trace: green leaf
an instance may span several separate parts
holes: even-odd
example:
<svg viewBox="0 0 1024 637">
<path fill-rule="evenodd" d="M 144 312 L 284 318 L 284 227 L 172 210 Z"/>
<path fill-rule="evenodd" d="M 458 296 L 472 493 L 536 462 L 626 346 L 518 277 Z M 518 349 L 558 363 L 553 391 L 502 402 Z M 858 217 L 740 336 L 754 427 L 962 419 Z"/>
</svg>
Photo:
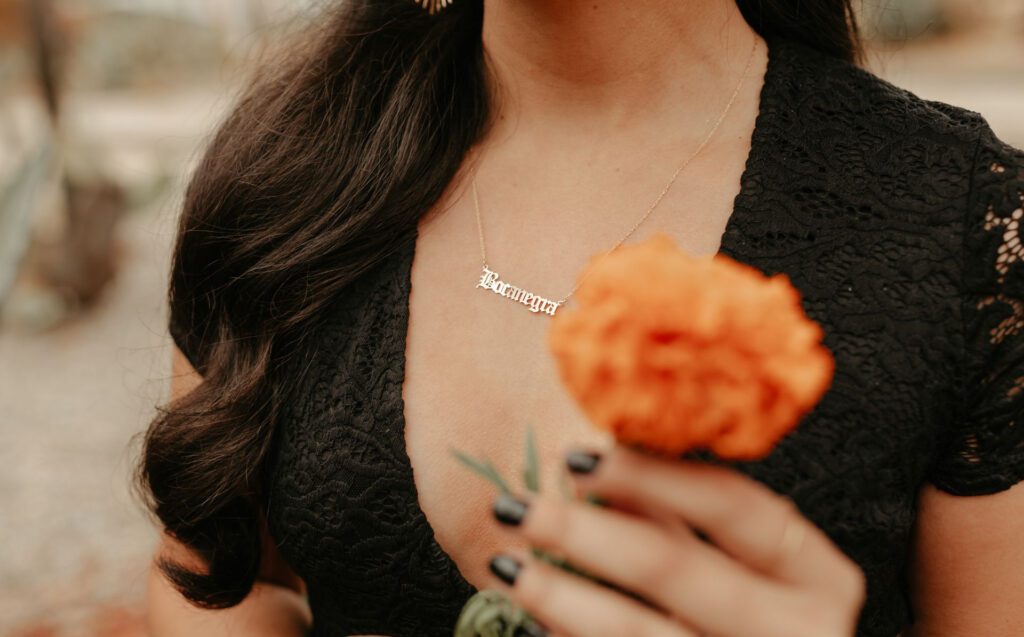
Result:
<svg viewBox="0 0 1024 637">
<path fill-rule="evenodd" d="M 508 484 L 489 460 L 479 460 L 457 450 L 453 450 L 452 453 L 457 460 L 471 470 L 487 480 L 497 487 L 503 493 L 512 493 Z"/>
<path fill-rule="evenodd" d="M 464 606 L 457 621 L 453 637 L 513 637 L 526 633 L 526 627 L 535 623 L 525 610 L 517 606 L 507 597 L 499 591 L 485 589 L 477 592 Z"/>
<path fill-rule="evenodd" d="M 525 487 L 528 491 L 538 493 L 540 489 L 540 481 L 539 460 L 534 433 L 532 426 L 527 426 L 526 432 L 525 455 L 525 463 L 523 476 Z"/>
</svg>

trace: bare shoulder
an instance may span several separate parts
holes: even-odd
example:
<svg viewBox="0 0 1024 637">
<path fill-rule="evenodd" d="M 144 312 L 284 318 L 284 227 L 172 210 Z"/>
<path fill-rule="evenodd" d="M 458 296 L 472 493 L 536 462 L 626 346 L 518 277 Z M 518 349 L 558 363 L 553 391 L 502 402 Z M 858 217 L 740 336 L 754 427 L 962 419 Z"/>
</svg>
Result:
<svg viewBox="0 0 1024 637">
<path fill-rule="evenodd" d="M 1024 589 L 1024 551 L 1019 538 L 1024 537 L 1024 481 L 1005 490 L 992 494 L 968 497 L 953 495 L 930 485 L 925 486 L 920 495 L 911 577 L 916 620 L 911 637 L 939 637 L 945 635 L 967 634 L 983 637 L 1010 634 L 1011 627 L 1024 625 L 1024 606 L 1020 605 L 1019 591 Z"/>
</svg>

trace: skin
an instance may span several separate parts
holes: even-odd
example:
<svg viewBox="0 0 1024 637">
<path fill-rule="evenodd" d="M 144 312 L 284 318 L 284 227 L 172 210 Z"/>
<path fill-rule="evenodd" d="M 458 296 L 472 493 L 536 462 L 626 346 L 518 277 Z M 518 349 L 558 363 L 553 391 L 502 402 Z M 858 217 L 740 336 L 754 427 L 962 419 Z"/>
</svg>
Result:
<svg viewBox="0 0 1024 637">
<path fill-rule="evenodd" d="M 566 447 L 610 448 L 562 389 L 544 341 L 548 319 L 473 286 L 480 270 L 479 242 L 467 179 L 476 171 L 490 266 L 515 285 L 555 299 L 569 292 L 588 257 L 613 245 L 644 212 L 721 111 L 741 74 L 756 38 L 729 0 L 559 0 L 486 1 L 483 39 L 502 90 L 496 124 L 444 196 L 422 221 L 413 267 L 405 386 L 406 441 L 423 509 L 439 541 L 469 581 L 479 588 L 504 586 L 486 568 L 495 552 L 521 555 L 525 565 L 510 594 L 563 637 L 635 634 L 743 636 L 850 636 L 864 596 L 860 570 L 783 498 L 733 472 L 662 462 L 619 451 L 609 452 L 594 475 L 578 480 L 578 488 L 607 495 L 616 506 L 604 512 L 554 500 L 536 499 L 520 527 L 499 526 L 490 515 L 493 491 L 451 460 L 452 447 L 493 459 L 505 475 L 517 476 L 524 426 L 532 423 L 540 446 L 544 485 L 553 491 Z M 927 486 L 921 488 L 911 578 L 917 624 L 905 637 L 1003 636 L 1024 623 L 1024 606 L 1014 592 L 1024 589 L 1024 484 L 1000 493 L 964 499 Z M 767 56 L 760 42 L 735 104 L 710 145 L 690 164 L 633 239 L 664 230 L 693 255 L 717 252 L 746 158 Z M 297 576 L 280 560 L 269 537 L 263 577 L 256 593 L 232 611 L 190 609 L 155 572 L 150 581 L 150 623 L 153 636 L 302 635 L 310 620 Z M 527 557 L 530 545 L 573 551 L 573 558 L 615 581 L 647 590 L 667 612 L 655 613 L 624 597 L 546 568 Z M 798 550 L 786 558 L 777 557 L 786 518 L 808 530 Z M 182 393 L 199 380 L 178 353 L 173 386 Z M 704 529 L 724 550 L 714 551 L 693 540 L 689 527 Z M 185 551 L 165 540 L 160 551 Z"/>
<path fill-rule="evenodd" d="M 577 480 L 577 487 L 614 503 L 610 510 L 544 496 L 531 502 L 518 533 L 532 545 L 563 556 L 579 568 L 640 594 L 660 611 L 529 558 L 512 591 L 513 597 L 556 634 L 577 636 L 648 635 L 694 637 L 705 634 L 770 637 L 835 637 L 852 635 L 864 594 L 864 579 L 859 567 L 834 547 L 826 535 L 800 516 L 795 506 L 766 487 L 734 471 L 706 465 L 656 459 L 617 447 L 609 452 L 592 475 Z M 703 530 L 716 546 L 703 543 L 692 533 L 691 527 Z M 797 544 L 785 539 L 787 532 L 805 534 Z"/>
<path fill-rule="evenodd" d="M 1024 590 L 1024 548 L 1019 540 L 1024 534 L 1024 483 L 1019 483 L 1006 491 L 984 496 L 958 497 L 927 486 L 920 491 L 915 540 L 912 591 L 918 620 L 906 637 L 943 637 L 968 634 L 980 637 L 997 637 L 1014 634 L 1024 625 L 1024 608 L 1019 591 Z"/>
</svg>

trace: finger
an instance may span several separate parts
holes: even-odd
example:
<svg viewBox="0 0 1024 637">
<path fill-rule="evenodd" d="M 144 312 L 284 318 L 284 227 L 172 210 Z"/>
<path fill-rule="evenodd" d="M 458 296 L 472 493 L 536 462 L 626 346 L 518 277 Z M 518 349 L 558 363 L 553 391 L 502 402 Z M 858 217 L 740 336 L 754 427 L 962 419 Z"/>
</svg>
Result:
<svg viewBox="0 0 1024 637">
<path fill-rule="evenodd" d="M 860 585 L 861 573 L 855 563 L 839 550 L 823 532 L 805 518 L 790 499 L 775 493 L 765 485 L 735 470 L 708 464 L 658 458 L 617 446 L 602 457 L 575 452 L 567 459 L 581 489 L 610 501 L 632 503 L 636 507 L 658 508 L 682 517 L 690 525 L 702 531 L 720 548 L 755 570 L 787 583 L 841 588 L 845 590 Z"/>
<path fill-rule="evenodd" d="M 510 595 L 513 601 L 527 611 L 551 632 L 561 637 L 688 637 L 698 637 L 697 633 L 658 611 L 614 591 L 531 558 L 524 560 L 503 554 L 492 560 L 491 569 L 505 584 L 511 586 Z"/>
<path fill-rule="evenodd" d="M 789 606 L 793 590 L 746 568 L 714 547 L 700 541 L 693 535 L 674 534 L 648 520 L 616 511 L 578 502 L 567 503 L 540 497 L 528 503 L 503 495 L 496 503 L 497 518 L 507 524 L 518 522 L 518 529 L 532 545 L 564 558 L 575 567 L 640 596 L 668 612 L 703 630 L 722 635 L 767 635 L 786 622 L 779 610 Z"/>
</svg>

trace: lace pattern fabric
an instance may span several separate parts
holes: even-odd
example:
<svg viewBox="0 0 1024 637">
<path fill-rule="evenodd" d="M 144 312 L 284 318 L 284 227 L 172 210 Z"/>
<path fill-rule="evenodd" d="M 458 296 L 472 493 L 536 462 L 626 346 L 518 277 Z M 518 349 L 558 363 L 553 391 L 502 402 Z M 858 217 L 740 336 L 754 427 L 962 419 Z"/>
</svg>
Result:
<svg viewBox="0 0 1024 637">
<path fill-rule="evenodd" d="M 965 347 L 964 356 L 963 417 L 954 428 L 933 479 L 936 485 L 952 493 L 967 495 L 1000 490 L 1020 477 L 1024 467 L 1024 405 L 1021 393 L 1024 388 L 1024 251 L 1021 244 L 1020 228 L 1024 214 L 1024 152 L 1011 148 L 983 129 L 976 152 L 976 169 L 968 212 L 964 222 L 963 324 Z"/>
<path fill-rule="evenodd" d="M 785 272 L 802 293 L 807 314 L 822 324 L 837 362 L 834 383 L 819 406 L 765 460 L 733 465 L 787 495 L 866 571 L 869 589 L 857 634 L 864 637 L 892 637 L 912 622 L 906 569 L 918 490 L 927 482 L 959 496 L 1004 490 L 1024 478 L 1024 250 L 1019 235 L 1024 206 L 1024 154 L 999 142 L 978 114 L 920 99 L 854 67 L 790 42 L 774 39 L 751 151 L 720 252 L 769 272 Z M 420 506 L 405 445 L 402 391 L 413 241 L 355 285 L 325 319 L 303 384 L 279 429 L 268 509 L 269 526 L 285 557 L 306 582 L 318 637 L 378 634 L 396 637 L 449 637 L 459 609 L 474 591 L 436 541 Z"/>
</svg>

